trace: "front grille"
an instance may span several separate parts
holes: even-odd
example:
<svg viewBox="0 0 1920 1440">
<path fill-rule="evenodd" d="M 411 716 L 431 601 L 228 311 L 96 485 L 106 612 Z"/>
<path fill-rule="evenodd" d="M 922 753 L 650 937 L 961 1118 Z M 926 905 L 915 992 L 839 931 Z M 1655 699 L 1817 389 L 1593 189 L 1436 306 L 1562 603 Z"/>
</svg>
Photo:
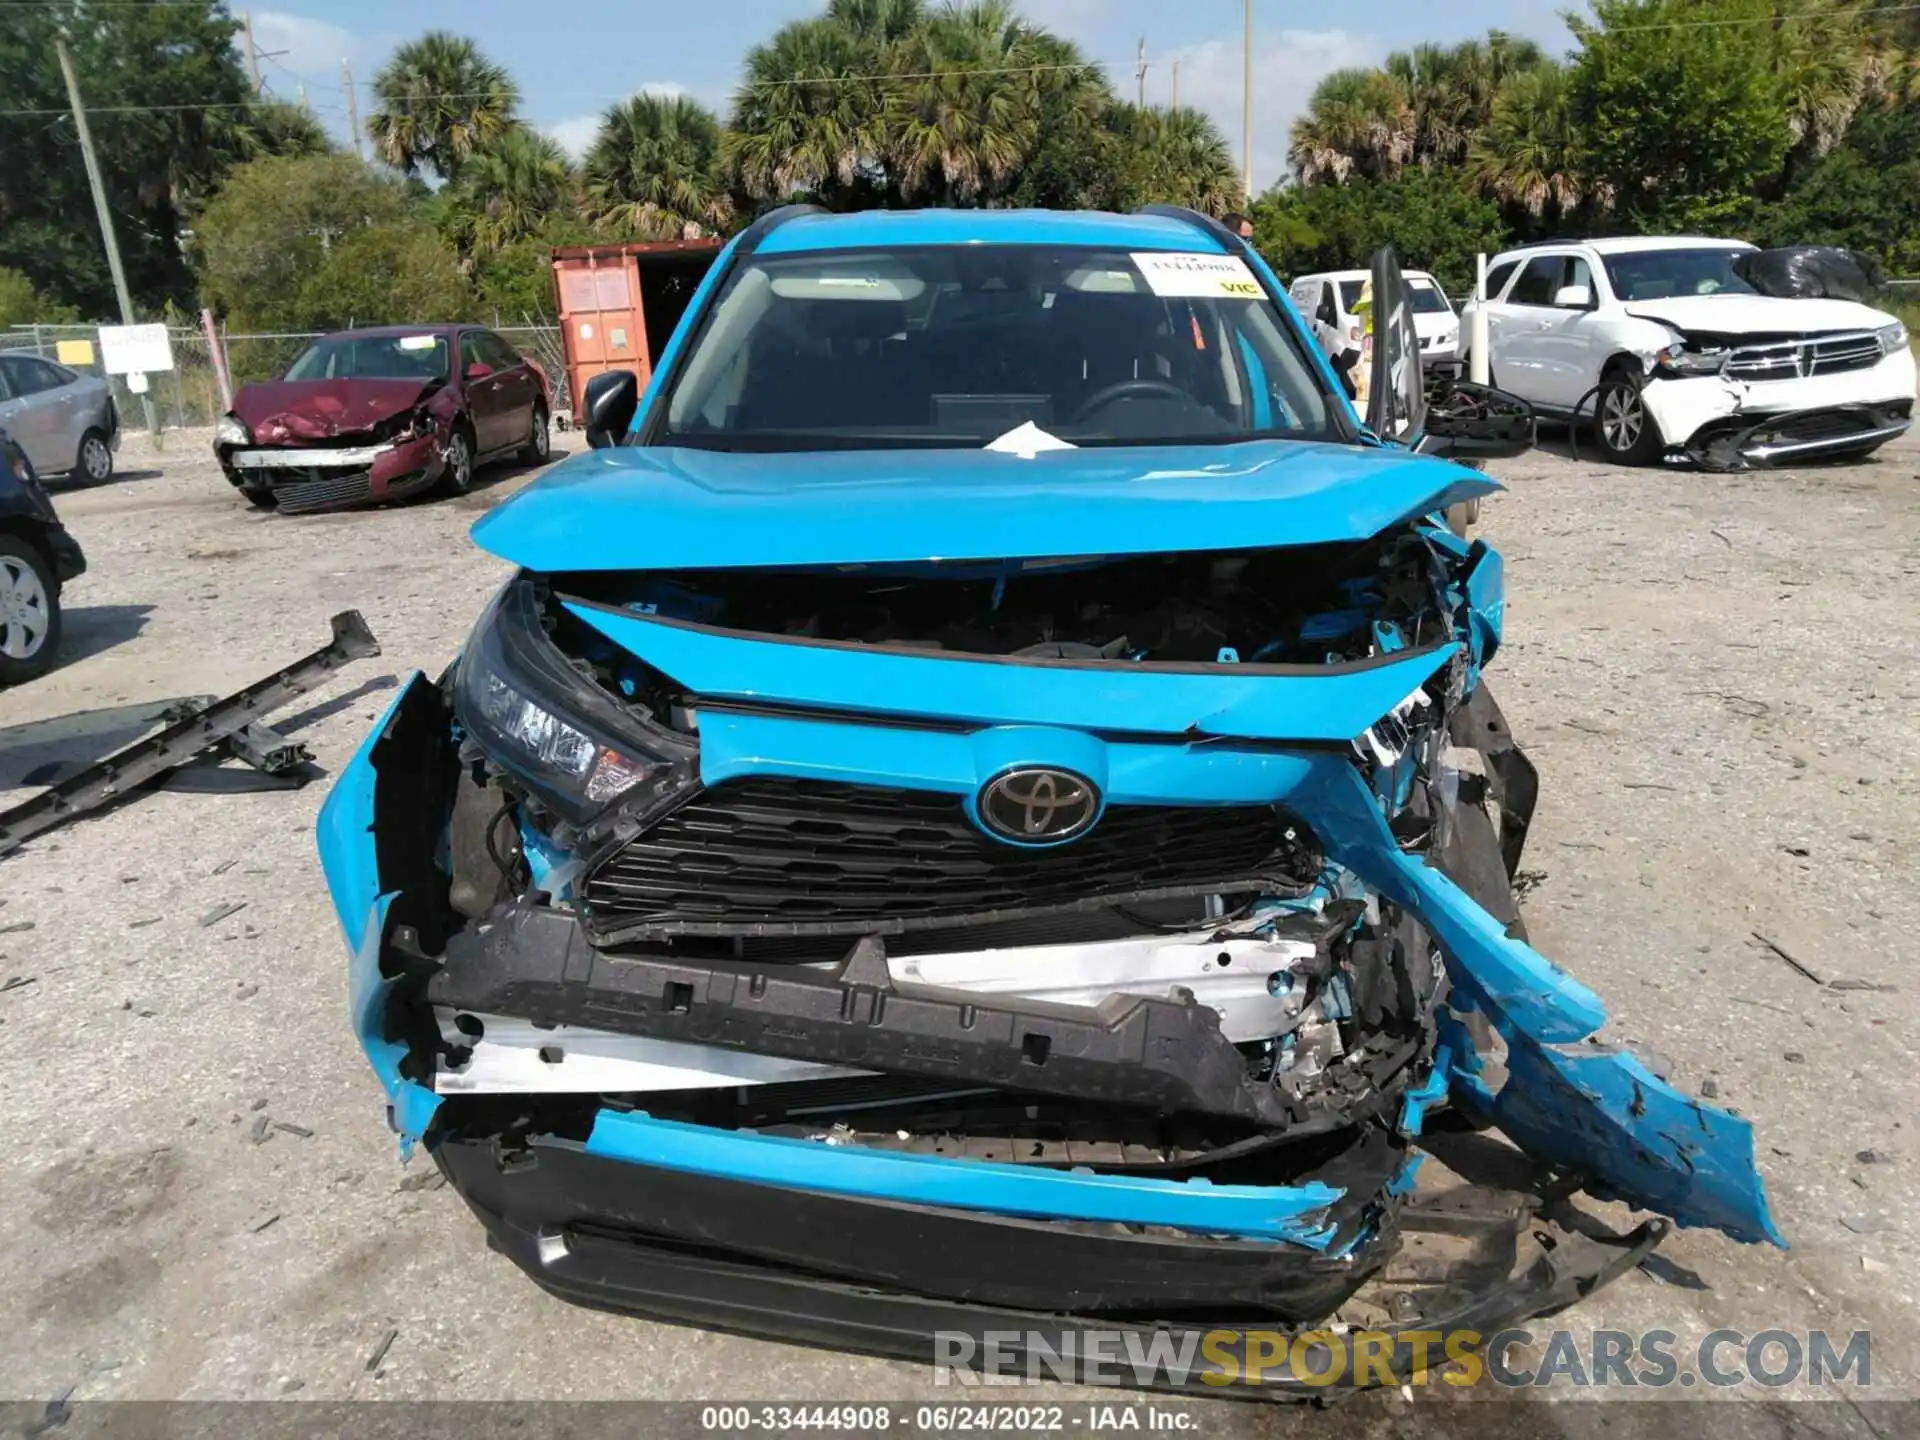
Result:
<svg viewBox="0 0 1920 1440">
<path fill-rule="evenodd" d="M 1289 895 L 1304 892 L 1320 868 L 1311 836 L 1268 806 L 1111 806 L 1088 836 L 1057 848 L 1028 850 L 995 842 L 973 827 L 957 797 L 922 791 L 757 778 L 727 782 L 694 798 L 595 866 L 579 892 L 589 931 L 602 940 L 674 935 L 886 934 L 1021 915 L 1103 909 L 1115 903 L 1211 893 Z"/>
<path fill-rule="evenodd" d="M 242 472 L 255 485 L 263 479 L 270 485 L 280 511 L 290 513 L 366 502 L 372 498 L 371 470 L 366 468 L 345 470 L 322 467 Z"/>
<path fill-rule="evenodd" d="M 1879 363 L 1883 353 L 1876 335 L 1863 332 L 1738 347 L 1729 359 L 1725 373 L 1734 377 L 1753 380 L 1784 379 L 1840 373 L 1871 368 Z"/>
</svg>

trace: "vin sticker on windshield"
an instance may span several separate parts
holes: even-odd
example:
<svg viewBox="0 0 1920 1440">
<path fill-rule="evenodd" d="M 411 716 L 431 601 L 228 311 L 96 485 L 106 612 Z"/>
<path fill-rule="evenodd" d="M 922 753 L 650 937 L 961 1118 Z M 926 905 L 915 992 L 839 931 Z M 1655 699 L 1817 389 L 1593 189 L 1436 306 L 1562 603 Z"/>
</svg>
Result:
<svg viewBox="0 0 1920 1440">
<path fill-rule="evenodd" d="M 1263 292 L 1258 282 L 1244 262 L 1238 256 L 1177 252 L 1134 252 L 1130 256 L 1154 294 L 1168 298 L 1205 298 L 1260 299 Z"/>
</svg>

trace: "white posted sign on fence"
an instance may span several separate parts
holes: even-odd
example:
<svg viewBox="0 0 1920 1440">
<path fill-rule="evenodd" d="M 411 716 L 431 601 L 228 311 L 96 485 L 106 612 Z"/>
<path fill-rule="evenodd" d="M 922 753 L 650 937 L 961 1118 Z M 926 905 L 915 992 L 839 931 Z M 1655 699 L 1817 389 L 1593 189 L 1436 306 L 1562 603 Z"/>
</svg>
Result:
<svg viewBox="0 0 1920 1440">
<path fill-rule="evenodd" d="M 104 372 L 109 375 L 142 374 L 175 369 L 167 326 L 162 323 L 136 325 L 102 326 L 99 330 L 101 359 Z"/>
</svg>

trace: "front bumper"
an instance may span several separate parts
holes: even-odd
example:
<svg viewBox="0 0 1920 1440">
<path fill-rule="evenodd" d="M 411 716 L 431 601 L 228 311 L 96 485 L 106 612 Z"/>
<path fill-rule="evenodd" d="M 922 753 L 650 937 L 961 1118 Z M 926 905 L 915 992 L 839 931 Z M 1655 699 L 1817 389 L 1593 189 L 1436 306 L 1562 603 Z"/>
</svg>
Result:
<svg viewBox="0 0 1920 1440">
<path fill-rule="evenodd" d="M 353 447 L 247 447 L 224 451 L 221 464 L 233 485 L 271 493 L 280 511 L 295 513 L 359 506 L 402 497 L 439 480 L 445 465 L 440 439 L 430 434 L 408 440 Z"/>
<path fill-rule="evenodd" d="M 341 777 L 319 819 L 321 857 L 351 954 L 353 1018 L 405 1146 L 423 1142 L 507 1254 L 556 1294 L 665 1318 L 891 1354 L 928 1356 L 937 1332 L 1047 1328 L 1089 1320 L 1303 1324 L 1368 1303 L 1369 1289 L 1425 1275 L 1419 1324 L 1487 1329 L 1561 1305 L 1640 1258 L 1666 1231 L 1659 1221 L 1598 1249 L 1569 1235 L 1544 1255 L 1525 1240 L 1543 1221 L 1536 1204 L 1467 1187 L 1437 1195 L 1414 1188 L 1424 1116 L 1450 1095 L 1497 1122 L 1535 1158 L 1586 1178 L 1594 1191 L 1749 1240 L 1776 1240 L 1744 1120 L 1681 1096 L 1627 1055 L 1587 1040 L 1605 1016 L 1596 999 L 1518 940 L 1483 876 L 1440 855 L 1432 865 L 1401 850 L 1353 765 L 1338 753 L 1196 746 L 1215 801 L 1257 792 L 1310 819 L 1332 857 L 1438 938 L 1452 991 L 1425 1043 L 1384 1071 L 1348 1068 L 1354 1092 L 1298 1108 L 1257 1098 L 1243 1059 L 1191 1000 L 1137 998 L 1092 1009 L 893 986 L 879 945 L 859 944 L 838 970 L 607 955 L 563 911 L 520 904 L 471 926 L 448 914 L 440 854 L 458 758 L 441 690 L 415 675 Z M 722 1109 L 676 1112 L 670 1094 L 463 1094 L 444 1084 L 440 1016 L 473 1008 L 546 1026 L 578 1027 L 737 1056 L 785 1056 L 955 1086 L 983 1086 L 1041 1109 L 1064 1100 L 1231 1121 L 1252 1141 L 1149 1164 L 957 1157 L 890 1148 L 891 1135 L 797 1138 L 748 1113 L 782 1086 L 701 1091 Z M 1480 1009 L 1506 1042 L 1510 1081 L 1493 1088 L 1454 1009 Z M 891 762 L 927 781 L 939 771 L 944 735 L 890 730 Z M 762 719 L 752 754 L 804 756 L 816 721 Z M 1455 716 L 1463 734 L 1505 736 L 1483 687 Z M 1532 779 L 1510 744 L 1488 744 L 1488 771 L 1524 793 Z M 1422 1225 L 1471 1242 L 1447 1263 L 1427 1263 Z M 1185 750 L 1164 746 L 1151 763 L 1176 779 Z M 1504 893 L 1500 840 L 1489 829 L 1486 850 Z M 556 1062 L 572 1037 L 549 1031 Z"/>
<path fill-rule="evenodd" d="M 1856 451 L 1896 437 L 1909 427 L 1916 395 L 1916 365 L 1911 351 L 1903 348 L 1866 370 L 1793 379 L 1746 381 L 1721 376 L 1651 377 L 1643 389 L 1643 401 L 1668 448 L 1682 450 L 1719 469 L 1762 466 Z"/>
<path fill-rule="evenodd" d="M 58 582 L 64 584 L 84 573 L 87 568 L 86 559 L 79 543 L 63 525 L 55 523 L 47 526 L 43 536 Z"/>
</svg>

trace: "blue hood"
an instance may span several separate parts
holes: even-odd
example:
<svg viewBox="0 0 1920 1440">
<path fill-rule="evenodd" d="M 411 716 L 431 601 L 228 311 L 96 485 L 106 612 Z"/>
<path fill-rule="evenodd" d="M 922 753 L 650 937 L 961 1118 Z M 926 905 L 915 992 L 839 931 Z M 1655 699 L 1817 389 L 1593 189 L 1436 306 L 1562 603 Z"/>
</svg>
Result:
<svg viewBox="0 0 1920 1440">
<path fill-rule="evenodd" d="M 574 456 L 476 524 L 472 535 L 478 545 L 512 564 L 543 572 L 678 568 L 769 567 L 1138 554 L 1305 545 L 1365 539 L 1399 522 L 1500 488 L 1477 472 L 1397 448 L 1265 440 L 1237 444 L 1073 449 L 1022 457 L 977 449 L 740 453 L 666 447 L 617 447 Z"/>
</svg>

